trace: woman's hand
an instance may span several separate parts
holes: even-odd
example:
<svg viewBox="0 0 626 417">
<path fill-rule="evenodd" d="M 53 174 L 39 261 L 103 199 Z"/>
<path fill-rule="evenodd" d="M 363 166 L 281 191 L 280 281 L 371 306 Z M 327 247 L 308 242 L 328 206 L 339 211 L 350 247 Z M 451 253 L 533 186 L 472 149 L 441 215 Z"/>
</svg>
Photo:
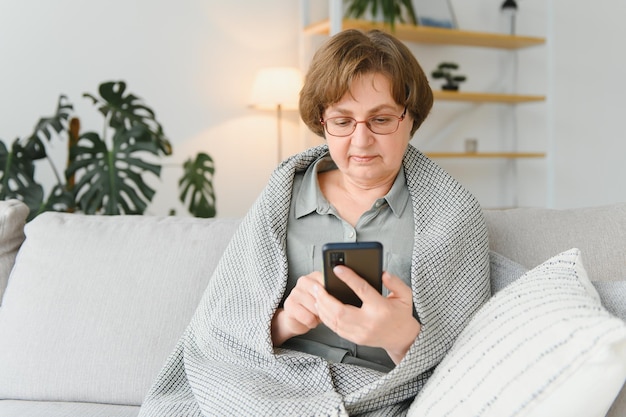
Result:
<svg viewBox="0 0 626 417">
<path fill-rule="evenodd" d="M 299 278 L 294 288 L 284 302 L 284 307 L 277 310 L 272 320 L 271 327 L 272 342 L 274 346 L 280 346 L 287 340 L 292 337 L 306 333 L 310 330 L 318 326 L 321 322 L 318 316 L 313 291 L 316 286 L 323 286 L 323 276 L 320 271 L 315 271 L 307 275 Z"/>
<path fill-rule="evenodd" d="M 421 326 L 413 315 L 412 290 L 398 277 L 385 272 L 382 277 L 384 286 L 389 290 L 389 294 L 386 298 L 380 294 L 368 283 L 349 268 L 344 266 L 335 266 L 334 273 L 351 288 L 362 301 L 362 306 L 359 308 L 342 303 L 326 292 L 322 285 L 313 288 L 313 294 L 316 300 L 315 309 L 320 320 L 328 327 L 340 336 L 357 344 L 366 346 L 383 348 L 397 365 L 406 354 L 408 350 L 421 330 Z"/>
</svg>

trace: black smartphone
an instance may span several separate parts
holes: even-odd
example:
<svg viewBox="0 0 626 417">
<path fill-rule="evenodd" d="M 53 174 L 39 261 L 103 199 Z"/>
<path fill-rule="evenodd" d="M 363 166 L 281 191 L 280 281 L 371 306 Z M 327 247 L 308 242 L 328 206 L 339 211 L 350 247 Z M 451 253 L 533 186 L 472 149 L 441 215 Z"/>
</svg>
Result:
<svg viewBox="0 0 626 417">
<path fill-rule="evenodd" d="M 363 304 L 359 297 L 342 281 L 334 274 L 333 269 L 336 265 L 344 265 L 350 268 L 366 281 L 380 293 L 382 293 L 382 271 L 383 247 L 380 242 L 369 241 L 367 242 L 349 242 L 327 243 L 322 248 L 324 277 L 326 290 L 332 295 L 344 304 L 350 304 L 359 307 Z"/>
</svg>

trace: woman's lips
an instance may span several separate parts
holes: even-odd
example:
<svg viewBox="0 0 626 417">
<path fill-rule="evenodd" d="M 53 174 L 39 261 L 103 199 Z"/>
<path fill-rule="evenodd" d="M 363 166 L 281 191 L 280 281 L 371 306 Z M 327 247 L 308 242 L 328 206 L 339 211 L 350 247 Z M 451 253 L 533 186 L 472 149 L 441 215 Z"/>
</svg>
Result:
<svg viewBox="0 0 626 417">
<path fill-rule="evenodd" d="M 351 159 L 356 162 L 365 163 L 372 161 L 374 158 L 375 160 L 375 156 L 363 155 L 355 155 L 351 156 Z"/>
</svg>

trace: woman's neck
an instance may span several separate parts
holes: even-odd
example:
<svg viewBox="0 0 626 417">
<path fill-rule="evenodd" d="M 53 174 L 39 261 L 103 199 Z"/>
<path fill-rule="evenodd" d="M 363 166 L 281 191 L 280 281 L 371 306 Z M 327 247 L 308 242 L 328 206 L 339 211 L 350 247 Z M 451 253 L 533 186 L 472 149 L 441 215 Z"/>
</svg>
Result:
<svg viewBox="0 0 626 417">
<path fill-rule="evenodd" d="M 395 176 L 376 183 L 366 184 L 356 183 L 352 181 L 344 175 L 338 170 L 332 170 L 318 174 L 318 179 L 322 193 L 329 202 L 338 212 L 341 217 L 353 226 L 355 226 L 362 214 L 371 208 L 375 201 L 385 196 L 392 187 L 395 180 Z"/>
</svg>

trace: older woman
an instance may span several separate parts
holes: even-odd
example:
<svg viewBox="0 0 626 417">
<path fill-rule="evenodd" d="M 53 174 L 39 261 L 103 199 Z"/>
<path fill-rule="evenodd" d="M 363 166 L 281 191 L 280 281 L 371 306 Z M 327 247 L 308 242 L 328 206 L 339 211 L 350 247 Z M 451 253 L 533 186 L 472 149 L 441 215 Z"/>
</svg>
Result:
<svg viewBox="0 0 626 417">
<path fill-rule="evenodd" d="M 276 169 L 266 188 L 247 215 L 214 274 L 194 318 L 150 392 L 140 416 L 193 415 L 342 415 L 366 413 L 392 415 L 403 414 L 472 314 L 489 297 L 487 233 L 478 203 L 463 187 L 408 143 L 432 107 L 432 94 L 422 69 L 405 45 L 383 32 L 344 31 L 330 39 L 315 55 L 301 93 L 300 106 L 302 118 L 312 131 L 325 137 L 327 143 L 289 158 Z M 385 249 L 382 295 L 347 267 L 335 267 L 335 273 L 362 299 L 362 306 L 344 305 L 325 291 L 321 271 L 321 246 L 327 242 L 380 240 Z"/>
</svg>

